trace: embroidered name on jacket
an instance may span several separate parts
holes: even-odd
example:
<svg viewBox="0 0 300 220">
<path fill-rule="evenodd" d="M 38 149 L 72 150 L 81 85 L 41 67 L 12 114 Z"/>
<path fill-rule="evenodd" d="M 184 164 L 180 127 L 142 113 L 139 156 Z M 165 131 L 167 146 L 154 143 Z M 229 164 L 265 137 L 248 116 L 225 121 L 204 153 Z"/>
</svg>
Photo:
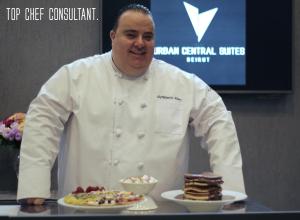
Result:
<svg viewBox="0 0 300 220">
<path fill-rule="evenodd" d="M 182 101 L 182 99 L 178 97 L 174 96 L 170 96 L 158 95 L 157 98 L 160 99 L 164 99 L 169 100 L 167 99 L 171 100 L 169 99 L 175 100 Z"/>
</svg>

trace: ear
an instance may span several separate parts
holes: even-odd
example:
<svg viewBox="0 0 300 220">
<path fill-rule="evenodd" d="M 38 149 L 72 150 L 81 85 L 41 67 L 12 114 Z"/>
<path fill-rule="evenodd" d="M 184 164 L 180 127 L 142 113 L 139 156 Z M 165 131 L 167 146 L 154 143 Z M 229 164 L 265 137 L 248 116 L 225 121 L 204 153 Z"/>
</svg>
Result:
<svg viewBox="0 0 300 220">
<path fill-rule="evenodd" d="M 116 35 L 115 31 L 111 30 L 110 32 L 110 36 L 111 40 L 114 40 L 115 39 L 115 35 Z"/>
</svg>

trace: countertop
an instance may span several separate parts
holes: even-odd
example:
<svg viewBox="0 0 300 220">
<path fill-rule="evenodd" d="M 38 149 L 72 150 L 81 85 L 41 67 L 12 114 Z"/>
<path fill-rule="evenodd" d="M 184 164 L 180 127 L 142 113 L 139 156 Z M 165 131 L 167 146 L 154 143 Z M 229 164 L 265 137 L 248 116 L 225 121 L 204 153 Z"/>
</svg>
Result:
<svg viewBox="0 0 300 220">
<path fill-rule="evenodd" d="M 274 219 L 275 215 L 286 215 L 280 217 L 285 217 L 291 219 L 300 219 L 300 212 L 276 212 L 258 202 L 249 199 L 224 206 L 223 210 L 216 212 L 189 212 L 185 207 L 170 201 L 156 201 L 158 208 L 154 210 L 144 211 L 128 211 L 127 209 L 116 211 L 104 211 L 100 210 L 96 211 L 84 211 L 59 205 L 55 198 L 46 200 L 45 206 L 20 206 L 15 199 L 16 197 L 14 192 L 0 192 L 0 219 L 29 218 L 33 217 L 36 219 L 40 218 L 45 219 L 51 218 L 66 219 L 85 219 L 89 218 L 94 219 L 148 219 L 152 218 L 163 219 L 170 219 L 174 220 L 178 219 L 182 219 L 186 220 L 191 219 L 199 219 L 201 216 L 201 220 L 210 219 L 210 220 L 217 219 L 258 219 Z"/>
</svg>

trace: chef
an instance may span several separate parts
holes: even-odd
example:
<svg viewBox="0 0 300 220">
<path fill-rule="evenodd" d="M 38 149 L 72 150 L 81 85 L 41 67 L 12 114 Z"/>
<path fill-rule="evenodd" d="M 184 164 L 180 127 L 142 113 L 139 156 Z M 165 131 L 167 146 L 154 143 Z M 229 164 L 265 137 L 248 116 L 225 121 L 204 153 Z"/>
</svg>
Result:
<svg viewBox="0 0 300 220">
<path fill-rule="evenodd" d="M 244 192 L 241 155 L 235 127 L 231 114 L 226 108 L 220 96 L 199 78 L 163 61 L 153 58 L 155 40 L 155 25 L 150 11 L 144 6 L 133 4 L 122 9 L 111 32 L 112 50 L 107 53 L 78 60 L 62 67 L 43 85 L 38 95 L 32 102 L 28 110 L 22 143 L 17 199 L 32 204 L 42 204 L 45 198 L 50 197 L 51 171 L 54 162 L 58 154 L 58 196 L 63 196 L 80 186 L 84 187 L 100 185 L 110 189 L 120 189 L 119 180 L 128 176 L 151 175 L 160 181 L 151 193 L 154 198 L 159 199 L 161 192 L 182 188 L 184 175 L 187 171 L 189 151 L 188 127 L 193 127 L 194 135 L 202 140 L 201 146 L 207 150 L 210 156 L 210 165 L 213 172 L 223 176 L 225 189 Z"/>
</svg>

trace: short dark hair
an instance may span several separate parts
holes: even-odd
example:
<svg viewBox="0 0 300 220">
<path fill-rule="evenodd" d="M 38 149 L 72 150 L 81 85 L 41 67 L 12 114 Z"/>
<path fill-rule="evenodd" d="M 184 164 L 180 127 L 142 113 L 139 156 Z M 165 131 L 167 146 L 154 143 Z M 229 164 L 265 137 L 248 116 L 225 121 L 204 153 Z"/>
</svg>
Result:
<svg viewBox="0 0 300 220">
<path fill-rule="evenodd" d="M 126 12 L 127 11 L 134 11 L 142 13 L 146 15 L 148 15 L 152 17 L 152 13 L 151 12 L 146 6 L 139 4 L 130 4 L 120 9 L 116 17 L 114 25 L 112 30 L 115 31 L 117 30 L 119 24 L 119 20 L 122 14 Z"/>
</svg>

